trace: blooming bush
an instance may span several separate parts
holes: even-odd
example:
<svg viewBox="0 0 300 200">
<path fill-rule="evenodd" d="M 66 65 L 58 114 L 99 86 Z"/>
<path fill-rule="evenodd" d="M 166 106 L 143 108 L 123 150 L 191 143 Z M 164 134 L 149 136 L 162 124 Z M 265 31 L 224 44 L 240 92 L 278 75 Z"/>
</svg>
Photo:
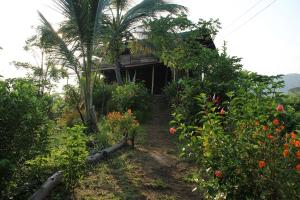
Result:
<svg viewBox="0 0 300 200">
<path fill-rule="evenodd" d="M 129 109 L 132 109 L 135 113 L 137 119 L 142 120 L 144 119 L 147 111 L 148 111 L 149 107 L 149 100 L 150 96 L 147 90 L 142 84 L 134 83 L 126 83 L 126 84 L 119 86 L 117 86 L 115 90 L 113 90 L 112 94 L 111 109 L 112 111 L 125 112 Z"/>
<path fill-rule="evenodd" d="M 113 138 L 114 138 L 117 140 L 119 140 L 122 136 L 127 135 L 131 138 L 133 139 L 135 136 L 137 132 L 137 130 L 139 126 L 139 122 L 137 121 L 135 116 L 130 109 L 128 111 L 124 113 L 118 112 L 111 112 L 107 114 L 106 119 L 106 123 L 110 132 L 113 134 Z"/>
<path fill-rule="evenodd" d="M 260 78 L 256 76 L 250 77 L 239 82 L 242 87 L 234 93 L 227 93 L 229 101 L 223 101 L 221 105 L 223 109 L 219 110 L 214 102 L 204 94 L 199 95 L 195 97 L 198 103 L 197 115 L 191 116 L 188 123 L 181 113 L 174 113 L 174 119 L 171 123 L 179 134 L 179 139 L 182 146 L 182 151 L 181 155 L 198 163 L 201 168 L 193 180 L 199 185 L 198 189 L 203 190 L 206 199 L 294 199 L 299 193 L 299 159 L 300 141 L 299 132 L 296 128 L 296 124 L 289 121 L 293 116 L 294 112 L 292 108 L 280 104 L 282 96 L 274 91 L 279 84 L 272 79 L 261 81 L 255 81 L 255 79 Z"/>
</svg>

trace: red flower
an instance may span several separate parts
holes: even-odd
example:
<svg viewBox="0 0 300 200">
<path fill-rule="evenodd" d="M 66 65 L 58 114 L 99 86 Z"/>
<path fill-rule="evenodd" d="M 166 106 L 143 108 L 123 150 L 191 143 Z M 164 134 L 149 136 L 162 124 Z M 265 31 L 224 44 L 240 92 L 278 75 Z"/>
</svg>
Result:
<svg viewBox="0 0 300 200">
<path fill-rule="evenodd" d="M 295 148 L 296 147 L 300 147 L 300 141 L 298 140 L 297 139 L 294 143 Z"/>
<path fill-rule="evenodd" d="M 288 143 L 284 144 L 284 149 L 287 150 L 289 149 L 289 145 L 287 144 Z"/>
<path fill-rule="evenodd" d="M 259 168 L 264 168 L 266 165 L 265 161 L 260 161 L 258 162 Z"/>
<path fill-rule="evenodd" d="M 216 170 L 214 174 L 216 177 L 221 178 L 222 178 L 223 175 L 222 174 L 221 170 Z"/>
<path fill-rule="evenodd" d="M 300 159 L 300 151 L 297 151 L 296 154 L 296 158 L 299 159 Z"/>
<path fill-rule="evenodd" d="M 296 139 L 296 133 L 294 132 L 291 133 L 291 138 L 294 139 Z"/>
<path fill-rule="evenodd" d="M 169 130 L 169 132 L 172 136 L 173 135 L 176 133 L 176 129 L 173 127 L 172 126 Z"/>
<path fill-rule="evenodd" d="M 283 155 L 284 157 L 288 157 L 289 153 L 289 149 L 288 151 L 287 149 L 283 151 Z"/>
<path fill-rule="evenodd" d="M 225 111 L 223 107 L 220 112 L 220 115 L 224 115 L 225 113 Z"/>
<path fill-rule="evenodd" d="M 296 170 L 299 171 L 300 171 L 300 164 L 297 164 L 296 166 Z"/>
<path fill-rule="evenodd" d="M 268 131 L 269 129 L 267 125 L 264 125 L 263 128 L 264 131 Z"/>
<path fill-rule="evenodd" d="M 280 122 L 278 119 L 274 119 L 273 122 L 273 124 L 277 126 L 278 124 L 279 126 Z"/>
<path fill-rule="evenodd" d="M 284 109 L 283 105 L 279 104 L 278 106 L 277 104 L 276 110 L 279 112 L 283 112 L 284 110 Z"/>
<path fill-rule="evenodd" d="M 267 134 L 267 138 L 271 140 L 272 139 L 275 137 L 271 134 Z"/>
</svg>

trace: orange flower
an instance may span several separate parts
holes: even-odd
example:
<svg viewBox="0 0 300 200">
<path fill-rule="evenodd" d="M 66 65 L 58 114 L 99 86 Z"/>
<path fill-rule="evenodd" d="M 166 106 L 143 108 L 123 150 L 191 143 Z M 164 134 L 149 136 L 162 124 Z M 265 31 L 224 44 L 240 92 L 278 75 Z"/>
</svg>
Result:
<svg viewBox="0 0 300 200">
<path fill-rule="evenodd" d="M 173 135 L 176 133 L 176 129 L 173 127 L 172 126 L 169 130 L 169 132 L 172 136 Z"/>
<path fill-rule="evenodd" d="M 296 133 L 294 132 L 291 133 L 291 138 L 294 139 L 296 139 Z"/>
<path fill-rule="evenodd" d="M 265 161 L 260 161 L 258 162 L 259 168 L 264 168 L 266 165 Z"/>
<path fill-rule="evenodd" d="M 300 159 L 300 151 L 297 151 L 296 154 L 296 158 L 299 159 Z"/>
<path fill-rule="evenodd" d="M 271 134 L 267 134 L 267 138 L 271 140 L 272 139 L 275 137 Z"/>
<path fill-rule="evenodd" d="M 284 144 L 284 149 L 287 150 L 289 149 L 289 145 L 287 144 L 288 143 Z"/>
<path fill-rule="evenodd" d="M 261 124 L 260 123 L 257 119 L 255 122 L 255 126 L 256 124 L 257 126 Z"/>
<path fill-rule="evenodd" d="M 263 128 L 264 131 L 268 131 L 269 129 L 267 125 L 264 125 Z"/>
<path fill-rule="evenodd" d="M 296 170 L 299 171 L 300 171 L 300 164 L 297 164 L 296 166 Z"/>
<path fill-rule="evenodd" d="M 280 122 L 278 119 L 274 119 L 273 122 L 273 124 L 277 126 L 278 124 L 279 126 Z"/>
<path fill-rule="evenodd" d="M 283 152 L 283 156 L 286 157 L 288 157 L 289 153 L 289 150 L 284 150 Z"/>
<path fill-rule="evenodd" d="M 278 128 L 276 128 L 275 131 L 276 133 L 280 133 L 282 129 Z"/>
<path fill-rule="evenodd" d="M 216 177 L 221 178 L 222 178 L 223 175 L 222 174 L 221 170 L 216 170 L 214 174 Z"/>
<path fill-rule="evenodd" d="M 298 140 L 297 139 L 294 143 L 295 148 L 296 147 L 300 147 L 300 141 Z"/>
</svg>

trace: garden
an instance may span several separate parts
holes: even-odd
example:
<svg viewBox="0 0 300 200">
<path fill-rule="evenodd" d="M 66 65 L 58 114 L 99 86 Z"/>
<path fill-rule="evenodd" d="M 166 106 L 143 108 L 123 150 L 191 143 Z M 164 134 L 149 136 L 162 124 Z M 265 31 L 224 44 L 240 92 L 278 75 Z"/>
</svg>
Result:
<svg viewBox="0 0 300 200">
<path fill-rule="evenodd" d="M 285 94 L 279 92 L 283 85 L 282 76 L 267 76 L 244 70 L 240 58 L 228 54 L 226 43 L 220 50 L 215 47 L 213 39 L 221 28 L 218 20 L 200 20 L 196 23 L 188 19 L 185 7 L 160 0 L 144 0 L 135 6 L 128 0 L 54 0 L 65 20 L 57 27 L 52 25 L 43 14 L 39 13 L 41 24 L 36 29 L 36 34 L 25 42 L 25 50 L 39 52 L 42 56 L 40 65 L 19 61 L 13 61 L 15 66 L 29 72 L 25 78 L 0 79 L 0 199 L 181 199 L 298 199 L 300 192 L 300 110 L 299 93 Z M 157 59 L 156 63 L 124 64 L 123 57 L 129 48 L 132 55 L 142 55 Z M 70 74 L 75 74 L 76 83 L 64 85 L 62 94 L 56 93 L 54 87 L 63 79 L 67 79 Z M 142 40 L 133 30 L 142 27 Z M 165 70 L 163 78 L 157 71 L 158 66 Z M 152 74 L 146 74 L 145 66 L 152 70 Z"/>
</svg>

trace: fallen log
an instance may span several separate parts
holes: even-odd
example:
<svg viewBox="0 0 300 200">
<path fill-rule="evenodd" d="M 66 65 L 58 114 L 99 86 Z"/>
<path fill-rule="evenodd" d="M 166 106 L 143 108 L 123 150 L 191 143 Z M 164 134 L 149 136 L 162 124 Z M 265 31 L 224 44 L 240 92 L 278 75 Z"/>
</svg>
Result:
<svg viewBox="0 0 300 200">
<path fill-rule="evenodd" d="M 120 142 L 116 144 L 111 146 L 111 147 L 106 148 L 97 153 L 90 156 L 89 155 L 86 162 L 89 164 L 95 164 L 99 162 L 101 160 L 105 158 L 110 154 L 116 151 L 122 147 L 127 144 L 127 136 L 124 136 L 120 141 Z"/>
<path fill-rule="evenodd" d="M 63 171 L 59 171 L 55 173 L 50 177 L 47 180 L 41 187 L 41 188 L 30 197 L 29 200 L 41 200 L 45 198 L 52 190 L 55 186 L 56 186 L 62 181 L 63 177 Z"/>
</svg>

